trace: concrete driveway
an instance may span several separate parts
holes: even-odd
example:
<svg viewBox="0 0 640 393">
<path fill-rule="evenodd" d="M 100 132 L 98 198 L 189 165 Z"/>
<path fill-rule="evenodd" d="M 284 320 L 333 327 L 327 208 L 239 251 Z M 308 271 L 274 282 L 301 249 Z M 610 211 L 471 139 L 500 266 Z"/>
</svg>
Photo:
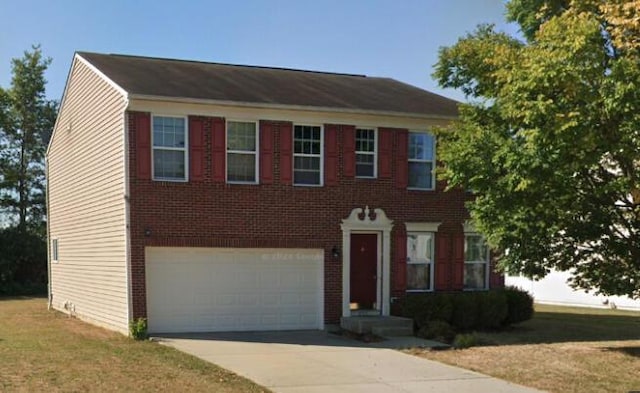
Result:
<svg viewBox="0 0 640 393">
<path fill-rule="evenodd" d="M 165 335 L 156 338 L 162 343 L 216 364 L 247 378 L 276 392 L 284 393 L 303 392 L 313 393 L 328 392 L 362 392 L 371 393 L 394 392 L 420 392 L 531 393 L 539 391 L 510 383 L 481 374 L 402 353 L 393 349 L 421 345 L 426 341 L 413 338 L 395 338 L 379 343 L 364 343 L 321 331 L 291 331 L 285 332 L 217 333 L 178 335 Z"/>
</svg>

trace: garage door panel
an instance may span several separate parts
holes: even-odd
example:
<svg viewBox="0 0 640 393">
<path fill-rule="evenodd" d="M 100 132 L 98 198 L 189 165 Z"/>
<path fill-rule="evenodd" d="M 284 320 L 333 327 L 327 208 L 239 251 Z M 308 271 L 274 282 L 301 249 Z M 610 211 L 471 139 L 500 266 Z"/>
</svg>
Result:
<svg viewBox="0 0 640 393">
<path fill-rule="evenodd" d="M 239 249 L 146 248 L 147 270 L 147 308 L 150 332 L 175 332 L 310 329 L 322 328 L 323 312 L 323 254 L 322 250 Z"/>
</svg>

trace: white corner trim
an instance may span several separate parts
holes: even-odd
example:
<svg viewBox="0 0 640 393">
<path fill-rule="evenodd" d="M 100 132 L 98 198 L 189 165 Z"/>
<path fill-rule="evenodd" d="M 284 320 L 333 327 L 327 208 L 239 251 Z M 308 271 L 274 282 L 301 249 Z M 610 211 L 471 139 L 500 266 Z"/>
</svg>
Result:
<svg viewBox="0 0 640 393">
<path fill-rule="evenodd" d="M 417 222 L 413 223 L 405 223 L 407 233 L 408 232 L 437 232 L 439 227 L 443 223 L 439 222 Z"/>
<path fill-rule="evenodd" d="M 471 220 L 465 220 L 463 224 L 463 232 L 466 233 L 477 233 L 477 230 Z"/>
<path fill-rule="evenodd" d="M 77 53 L 76 52 L 75 57 L 76 58 L 109 84 L 121 94 L 122 94 L 125 99 L 128 99 L 128 92 L 108 77 L 96 67 L 87 60 Z"/>
</svg>

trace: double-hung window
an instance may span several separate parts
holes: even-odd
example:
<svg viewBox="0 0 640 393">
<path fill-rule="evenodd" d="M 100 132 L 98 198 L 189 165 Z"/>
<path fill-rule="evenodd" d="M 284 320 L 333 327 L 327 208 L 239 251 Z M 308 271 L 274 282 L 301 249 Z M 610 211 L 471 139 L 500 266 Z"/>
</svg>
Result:
<svg viewBox="0 0 640 393">
<path fill-rule="evenodd" d="M 229 121 L 227 124 L 227 181 L 235 183 L 257 183 L 258 164 L 257 155 L 257 127 L 255 122 L 245 122 Z"/>
<path fill-rule="evenodd" d="M 182 117 L 153 116 L 152 136 L 153 146 L 153 180 L 176 181 L 187 181 L 187 138 L 186 119 Z"/>
<path fill-rule="evenodd" d="M 433 135 L 427 132 L 415 132 L 413 131 L 409 133 L 408 160 L 408 187 L 415 189 L 433 190 L 435 187 L 435 178 L 434 174 L 435 164 L 435 139 Z"/>
<path fill-rule="evenodd" d="M 51 260 L 54 262 L 59 262 L 58 245 L 59 242 L 57 238 L 53 238 L 51 241 Z"/>
<path fill-rule="evenodd" d="M 464 269 L 464 289 L 471 290 L 481 290 L 488 289 L 489 267 L 489 249 L 483 237 L 478 234 L 465 233 L 464 256 L 465 260 Z"/>
<path fill-rule="evenodd" d="M 369 178 L 376 178 L 376 133 L 374 129 L 357 128 L 356 133 L 356 177 Z"/>
<path fill-rule="evenodd" d="M 322 130 L 320 126 L 294 125 L 294 150 L 293 154 L 294 164 L 294 185 L 322 185 Z"/>
<path fill-rule="evenodd" d="M 407 277 L 407 291 L 430 291 L 433 287 L 434 246 L 434 233 L 430 232 L 411 232 L 407 234 L 407 267 L 406 271 Z"/>
</svg>

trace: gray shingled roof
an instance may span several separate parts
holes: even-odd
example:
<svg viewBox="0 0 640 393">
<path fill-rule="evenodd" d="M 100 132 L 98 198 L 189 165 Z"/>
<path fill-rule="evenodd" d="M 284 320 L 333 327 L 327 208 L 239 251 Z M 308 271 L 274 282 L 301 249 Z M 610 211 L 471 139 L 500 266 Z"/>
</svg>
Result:
<svg viewBox="0 0 640 393">
<path fill-rule="evenodd" d="M 235 65 L 121 55 L 77 52 L 81 56 L 130 94 L 150 96 L 228 101 L 248 103 L 302 106 L 371 111 L 394 112 L 450 117 L 457 116 L 457 102 L 410 85 L 388 78 L 264 67 Z"/>
</svg>

